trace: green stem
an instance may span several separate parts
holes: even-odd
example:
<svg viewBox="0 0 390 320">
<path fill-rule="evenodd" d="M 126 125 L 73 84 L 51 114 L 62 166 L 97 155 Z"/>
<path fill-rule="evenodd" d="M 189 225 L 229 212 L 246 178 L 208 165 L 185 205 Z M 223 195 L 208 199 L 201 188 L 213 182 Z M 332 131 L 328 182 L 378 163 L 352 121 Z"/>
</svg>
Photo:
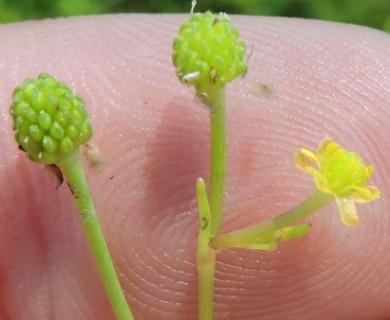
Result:
<svg viewBox="0 0 390 320">
<path fill-rule="evenodd" d="M 226 126 L 225 105 L 225 91 L 223 87 L 222 89 L 210 90 L 207 95 L 211 110 L 211 153 L 210 188 L 210 192 L 209 199 L 211 215 L 211 235 L 217 235 L 220 229 L 225 189 L 225 181 L 227 162 Z"/>
<path fill-rule="evenodd" d="M 209 245 L 215 250 L 220 250 L 232 247 L 235 247 L 249 243 L 255 239 L 261 237 L 261 235 L 266 235 L 286 227 L 290 226 L 295 222 L 317 211 L 335 199 L 333 196 L 318 190 L 302 203 L 294 208 L 280 215 L 262 222 L 262 223 L 247 227 L 239 230 L 224 234 L 217 235 L 212 238 Z"/>
<path fill-rule="evenodd" d="M 71 190 L 81 217 L 82 223 L 89 242 L 90 247 L 101 277 L 105 289 L 117 319 L 118 320 L 133 320 L 133 316 L 128 305 L 123 292 L 110 255 L 98 218 L 96 214 L 93 202 L 85 175 L 80 161 L 79 150 L 57 164 L 65 177 Z"/>
<path fill-rule="evenodd" d="M 214 283 L 216 252 L 210 248 L 209 244 L 211 233 L 211 214 L 204 182 L 202 179 L 198 179 L 197 184 L 197 198 L 199 213 L 199 223 L 200 223 L 198 240 L 197 263 L 199 281 L 198 282 L 199 289 L 198 292 L 199 320 L 213 320 L 213 305 Z"/>
<path fill-rule="evenodd" d="M 203 180 L 198 180 L 197 187 L 197 195 L 200 218 L 200 226 L 198 244 L 197 262 L 199 287 L 199 320 L 213 320 L 213 302 L 216 260 L 216 252 L 210 248 L 209 243 L 212 235 L 218 234 L 220 229 L 225 187 L 226 166 L 227 162 L 226 139 L 225 93 L 224 89 L 212 89 L 207 94 L 207 103 L 210 110 L 211 132 L 211 156 L 210 179 L 210 193 L 208 199 Z"/>
</svg>

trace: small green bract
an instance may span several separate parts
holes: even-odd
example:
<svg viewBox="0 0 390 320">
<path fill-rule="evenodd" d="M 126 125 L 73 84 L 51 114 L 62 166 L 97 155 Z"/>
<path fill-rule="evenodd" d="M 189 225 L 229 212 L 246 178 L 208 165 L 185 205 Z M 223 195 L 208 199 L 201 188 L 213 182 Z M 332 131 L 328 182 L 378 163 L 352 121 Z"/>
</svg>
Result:
<svg viewBox="0 0 390 320">
<path fill-rule="evenodd" d="M 31 160 L 47 164 L 54 164 L 60 159 L 74 152 L 81 145 L 86 143 L 92 135 L 92 125 L 82 99 L 77 95 L 67 86 L 53 77 L 47 74 L 41 74 L 37 79 L 27 78 L 24 83 L 16 88 L 13 93 L 13 101 L 10 110 L 14 123 L 13 128 L 16 140 Z"/>
<path fill-rule="evenodd" d="M 245 43 L 238 40 L 239 32 L 231 24 L 230 20 L 226 14 L 221 14 L 215 17 L 210 11 L 203 14 L 197 13 L 192 16 L 189 21 L 185 22 L 179 30 L 179 35 L 175 38 L 173 46 L 173 62 L 177 70 L 177 74 L 180 80 L 184 83 L 194 85 L 197 91 L 201 93 L 207 92 L 213 88 L 222 88 L 225 84 L 246 73 L 247 66 L 244 60 L 245 47 Z"/>
</svg>

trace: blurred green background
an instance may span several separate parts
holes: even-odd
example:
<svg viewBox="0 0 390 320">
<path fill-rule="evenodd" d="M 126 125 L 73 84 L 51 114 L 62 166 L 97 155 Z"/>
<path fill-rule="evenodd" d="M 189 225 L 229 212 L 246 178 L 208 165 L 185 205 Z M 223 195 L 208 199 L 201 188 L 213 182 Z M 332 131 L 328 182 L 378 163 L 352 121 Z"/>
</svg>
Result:
<svg viewBox="0 0 390 320">
<path fill-rule="evenodd" d="M 216 12 L 223 11 L 229 13 L 257 15 L 281 16 L 311 18 L 318 19 L 351 23 L 365 25 L 390 32 L 390 0 L 199 0 L 195 11 L 203 11 L 210 9 Z M 0 0 L 0 23 L 5 23 L 24 20 L 59 17 L 74 15 L 133 12 L 164 13 L 188 13 L 190 8 L 190 0 L 70 0 Z"/>
</svg>

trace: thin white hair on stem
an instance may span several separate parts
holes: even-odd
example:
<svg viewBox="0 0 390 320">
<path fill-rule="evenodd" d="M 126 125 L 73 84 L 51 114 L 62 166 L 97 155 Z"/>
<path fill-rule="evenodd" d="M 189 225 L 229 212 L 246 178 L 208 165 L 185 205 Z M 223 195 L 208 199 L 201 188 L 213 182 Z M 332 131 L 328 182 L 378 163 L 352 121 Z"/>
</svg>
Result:
<svg viewBox="0 0 390 320">
<path fill-rule="evenodd" d="M 193 81 L 198 79 L 200 77 L 200 73 L 199 71 L 195 71 L 195 72 L 188 73 L 182 76 L 181 77 L 181 78 L 184 82 L 189 83 L 193 82 Z"/>
<path fill-rule="evenodd" d="M 254 49 L 254 45 L 253 42 L 250 46 L 248 55 L 246 59 L 246 60 L 247 65 L 252 57 Z"/>
<path fill-rule="evenodd" d="M 191 3 L 190 17 L 192 17 L 194 13 L 194 9 L 197 3 L 197 1 L 195 0 L 193 0 Z"/>
</svg>

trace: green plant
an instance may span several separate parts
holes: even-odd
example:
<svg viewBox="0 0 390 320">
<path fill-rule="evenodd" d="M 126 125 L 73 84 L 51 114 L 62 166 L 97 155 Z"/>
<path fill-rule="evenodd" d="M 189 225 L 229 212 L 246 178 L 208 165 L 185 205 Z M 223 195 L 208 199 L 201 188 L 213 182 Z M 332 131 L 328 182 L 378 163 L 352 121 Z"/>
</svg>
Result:
<svg viewBox="0 0 390 320">
<path fill-rule="evenodd" d="M 204 180 L 199 178 L 196 183 L 197 201 L 199 213 L 199 232 L 196 264 L 198 269 L 199 285 L 199 320 L 213 320 L 214 281 L 217 253 L 222 250 L 239 247 L 253 250 L 268 251 L 276 250 L 280 242 L 303 236 L 310 231 L 310 224 L 298 222 L 333 201 L 337 203 L 342 222 L 347 226 L 356 226 L 359 222 L 355 203 L 365 203 L 381 197 L 376 187 L 366 185 L 374 170 L 373 166 L 366 166 L 360 156 L 342 148 L 328 137 L 321 141 L 316 152 L 301 148 L 296 154 L 294 160 L 297 167 L 314 178 L 317 190 L 299 205 L 275 217 L 258 224 L 223 234 L 220 230 L 223 208 L 227 159 L 225 86 L 231 81 L 246 74 L 245 45 L 239 38 L 239 33 L 231 24 L 229 17 L 225 14 L 214 15 L 207 11 L 205 14 L 191 14 L 191 18 L 182 26 L 173 44 L 173 62 L 176 67 L 179 80 L 184 84 L 194 86 L 198 97 L 209 110 L 211 129 L 211 167 L 208 193 Z M 93 254 L 103 282 L 117 319 L 128 320 L 133 318 L 119 283 L 94 207 L 80 159 L 79 147 L 88 142 L 92 135 L 92 125 L 82 99 L 61 82 L 49 75 L 41 74 L 37 80 L 29 78 L 14 90 L 10 112 L 14 121 L 15 140 L 31 160 L 50 166 L 61 182 L 63 174 L 66 178 L 76 203 Z"/>
<path fill-rule="evenodd" d="M 18 144 L 31 160 L 53 167 L 58 178 L 62 182 L 62 173 L 65 177 L 75 200 L 87 238 L 104 286 L 115 314 L 118 320 L 132 320 L 133 317 L 122 290 L 97 216 L 84 172 L 81 164 L 79 147 L 88 142 L 92 134 L 92 125 L 82 99 L 63 83 L 46 74 L 41 74 L 37 80 L 30 78 L 26 79 L 23 84 L 17 87 L 13 93 L 13 101 L 10 110 L 14 123 L 13 127 Z"/>
<path fill-rule="evenodd" d="M 226 164 L 226 136 L 225 113 L 225 85 L 237 77 L 246 73 L 247 68 L 244 60 L 245 46 L 243 42 L 238 41 L 238 31 L 230 25 L 230 21 L 226 14 L 222 14 L 216 17 L 209 11 L 204 14 L 196 14 L 187 22 L 183 24 L 174 43 L 174 50 L 173 61 L 177 69 L 177 74 L 182 83 L 194 85 L 198 95 L 204 102 L 210 112 L 211 126 L 211 162 L 210 185 L 210 194 L 207 198 L 203 180 L 199 180 L 197 185 L 201 224 L 197 258 L 197 263 L 199 274 L 199 304 L 200 319 L 211 319 L 216 254 L 208 245 L 211 237 L 219 233 L 225 186 Z"/>
<path fill-rule="evenodd" d="M 338 205 L 342 222 L 348 226 L 356 226 L 359 222 L 354 202 L 363 203 L 379 198 L 381 192 L 375 187 L 365 185 L 373 172 L 373 167 L 365 165 L 360 156 L 344 149 L 327 137 L 320 144 L 316 153 L 305 149 L 300 149 L 295 156 L 295 163 L 300 170 L 313 176 L 317 190 L 298 206 L 262 223 L 224 234 L 220 234 L 220 228 L 225 186 L 226 161 L 225 85 L 239 76 L 245 75 L 247 69 L 244 56 L 245 44 L 238 40 L 238 31 L 232 27 L 229 19 L 225 13 L 215 16 L 208 11 L 204 14 L 194 14 L 183 25 L 173 43 L 173 60 L 179 80 L 185 84 L 194 86 L 197 94 L 209 110 L 211 126 L 211 161 L 210 184 L 208 194 L 203 179 L 198 179 L 196 186 L 199 215 L 199 233 L 197 254 L 199 315 L 200 320 L 213 320 L 213 304 L 215 265 L 218 251 L 236 247 L 266 251 L 276 250 L 280 242 L 305 235 L 310 229 L 310 224 L 306 223 L 295 225 L 299 221 L 335 200 Z"/>
</svg>

